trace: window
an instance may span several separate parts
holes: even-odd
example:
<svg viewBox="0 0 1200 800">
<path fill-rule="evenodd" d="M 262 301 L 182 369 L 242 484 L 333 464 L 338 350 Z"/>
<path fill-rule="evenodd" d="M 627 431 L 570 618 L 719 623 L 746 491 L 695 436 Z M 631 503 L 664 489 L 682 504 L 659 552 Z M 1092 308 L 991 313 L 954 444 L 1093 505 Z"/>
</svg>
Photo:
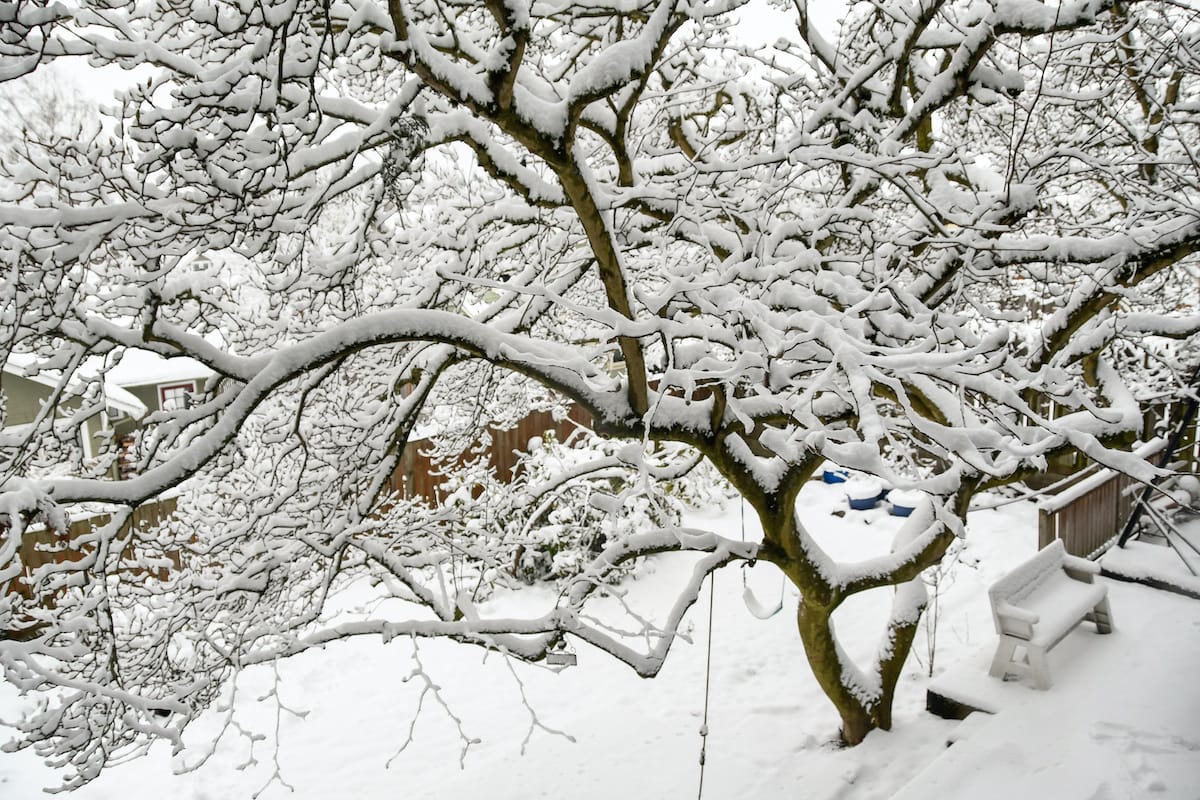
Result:
<svg viewBox="0 0 1200 800">
<path fill-rule="evenodd" d="M 191 404 L 191 398 L 195 391 L 195 383 L 190 382 L 179 384 L 159 386 L 160 408 L 165 411 L 171 411 L 188 408 Z"/>
</svg>

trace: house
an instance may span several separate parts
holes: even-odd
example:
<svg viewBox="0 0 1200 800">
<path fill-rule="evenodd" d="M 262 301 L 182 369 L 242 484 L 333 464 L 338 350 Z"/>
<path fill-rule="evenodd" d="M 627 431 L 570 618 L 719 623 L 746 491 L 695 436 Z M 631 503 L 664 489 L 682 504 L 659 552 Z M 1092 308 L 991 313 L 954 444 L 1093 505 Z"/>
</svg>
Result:
<svg viewBox="0 0 1200 800">
<path fill-rule="evenodd" d="M 150 412 L 168 412 L 186 408 L 206 389 L 209 380 L 216 374 L 203 364 L 189 357 L 165 358 L 149 351 L 127 349 L 116 364 L 106 371 L 106 383 L 115 385 L 135 398 Z M 127 417 L 113 421 L 107 436 L 118 448 L 116 478 L 125 479 L 135 473 L 137 459 L 135 434 L 139 426 L 139 421 Z"/>
<path fill-rule="evenodd" d="M 85 462 L 119 447 L 118 463 L 114 468 L 114 477 L 127 477 L 132 471 L 134 434 L 147 416 L 154 412 L 185 408 L 203 391 L 214 373 L 201 363 L 186 357 L 166 358 L 147 351 L 128 349 L 111 367 L 99 358 L 86 362 L 80 373 L 105 376 L 101 386 L 101 402 L 79 424 L 79 442 Z M 62 377 L 54 371 L 36 371 L 36 357 L 28 354 L 11 354 L 0 375 L 0 393 L 3 397 L 5 413 L 0 434 L 9 437 L 20 436 L 38 417 L 59 386 Z M 75 397 L 64 401 L 63 408 L 69 411 L 81 408 L 81 398 Z"/>
<path fill-rule="evenodd" d="M 114 385 L 135 397 L 149 412 L 177 410 L 188 407 L 207 387 L 207 382 L 216 374 L 203 364 L 189 357 L 165 358 L 149 351 L 129 349 L 125 351 L 120 360 L 106 372 L 106 383 Z M 124 427 L 132 430 L 133 426 L 117 426 L 118 433 Z"/>
<path fill-rule="evenodd" d="M 13 353 L 0 368 L 0 394 L 3 398 L 5 412 L 0 433 L 6 440 L 13 441 L 22 436 L 43 413 L 45 407 L 59 389 L 61 375 L 54 371 L 38 371 L 35 355 Z M 103 386 L 103 407 L 86 416 L 79 426 L 79 443 L 85 460 L 96 457 L 99 449 L 97 440 L 109 419 L 127 419 L 135 423 L 147 414 L 147 407 L 133 395 L 115 384 L 105 382 Z M 81 409 L 81 400 L 78 396 L 65 399 L 58 414 Z M 75 388 L 79 383 L 75 381 L 67 388 Z"/>
</svg>

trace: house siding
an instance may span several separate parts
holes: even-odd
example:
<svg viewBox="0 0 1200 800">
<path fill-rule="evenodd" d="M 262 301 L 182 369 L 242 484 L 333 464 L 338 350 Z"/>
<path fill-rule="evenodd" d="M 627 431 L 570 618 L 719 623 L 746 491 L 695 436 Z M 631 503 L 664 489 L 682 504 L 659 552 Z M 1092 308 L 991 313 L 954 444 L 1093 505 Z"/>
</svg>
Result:
<svg viewBox="0 0 1200 800">
<path fill-rule="evenodd" d="M 41 410 L 42 404 L 51 394 L 51 388 L 32 380 L 5 372 L 0 377 L 0 391 L 4 393 L 6 411 L 5 426 L 28 424 L 33 421 Z"/>
<path fill-rule="evenodd" d="M 150 384 L 142 386 L 123 387 L 145 405 L 149 412 L 160 411 L 160 406 L 158 392 L 158 388 L 156 384 Z"/>
</svg>

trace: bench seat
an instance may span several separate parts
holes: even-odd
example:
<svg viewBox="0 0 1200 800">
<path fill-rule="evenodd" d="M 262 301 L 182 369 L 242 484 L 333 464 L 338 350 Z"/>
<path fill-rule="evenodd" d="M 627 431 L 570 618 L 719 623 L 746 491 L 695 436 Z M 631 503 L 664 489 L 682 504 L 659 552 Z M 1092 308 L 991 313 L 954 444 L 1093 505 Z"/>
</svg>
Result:
<svg viewBox="0 0 1200 800">
<path fill-rule="evenodd" d="M 1046 581 L 1021 602 L 1021 606 L 1037 615 L 1039 619 L 1034 628 L 1030 643 L 1051 648 L 1073 630 L 1075 626 L 1088 617 L 1094 607 L 1106 598 L 1107 587 L 1101 584 L 1080 582 L 1067 577 L 1061 572 Z"/>
</svg>

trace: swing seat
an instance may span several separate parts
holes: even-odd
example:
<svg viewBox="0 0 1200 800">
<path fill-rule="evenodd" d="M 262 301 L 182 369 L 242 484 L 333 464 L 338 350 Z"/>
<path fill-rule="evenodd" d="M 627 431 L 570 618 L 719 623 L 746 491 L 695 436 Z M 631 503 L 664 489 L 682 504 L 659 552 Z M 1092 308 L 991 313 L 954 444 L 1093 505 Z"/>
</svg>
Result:
<svg viewBox="0 0 1200 800">
<path fill-rule="evenodd" d="M 769 619 L 778 613 L 783 608 L 783 589 L 782 585 L 778 603 L 772 608 L 767 608 L 760 603 L 748 585 L 744 587 L 743 596 L 744 603 L 752 615 L 758 619 L 763 620 Z"/>
</svg>

